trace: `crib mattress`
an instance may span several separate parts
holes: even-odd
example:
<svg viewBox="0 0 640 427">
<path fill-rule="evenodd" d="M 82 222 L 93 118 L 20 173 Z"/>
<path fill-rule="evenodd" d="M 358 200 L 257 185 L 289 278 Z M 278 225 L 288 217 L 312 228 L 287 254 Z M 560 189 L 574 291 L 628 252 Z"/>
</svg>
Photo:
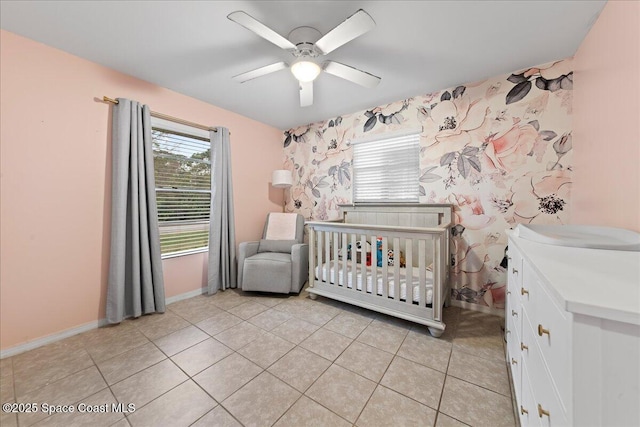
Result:
<svg viewBox="0 0 640 427">
<path fill-rule="evenodd" d="M 431 271 L 425 270 L 426 296 L 426 305 L 432 304 L 433 292 L 433 275 Z M 400 299 L 406 301 L 406 292 L 407 272 L 406 268 L 399 268 L 400 295 Z M 417 269 L 414 267 L 412 280 L 413 290 L 413 302 L 419 303 L 420 293 L 419 279 L 417 276 Z M 388 294 L 393 299 L 395 290 L 395 278 L 393 268 L 389 268 L 387 272 L 388 284 Z M 383 269 L 377 266 L 377 295 L 383 295 Z M 372 293 L 373 280 L 371 267 L 366 267 L 366 288 L 368 293 Z M 362 275 L 361 264 L 356 264 L 357 268 L 356 281 L 356 290 L 362 290 Z M 352 263 L 350 261 L 347 266 L 347 287 L 352 289 L 353 285 Z M 336 284 L 336 274 L 335 263 L 330 263 L 329 275 L 330 283 Z M 343 264 L 340 263 L 337 270 L 338 281 L 338 285 L 344 286 Z M 326 283 L 326 263 L 321 266 L 317 266 L 315 270 L 316 279 L 320 278 L 320 268 L 322 268 L 322 274 Z"/>
</svg>

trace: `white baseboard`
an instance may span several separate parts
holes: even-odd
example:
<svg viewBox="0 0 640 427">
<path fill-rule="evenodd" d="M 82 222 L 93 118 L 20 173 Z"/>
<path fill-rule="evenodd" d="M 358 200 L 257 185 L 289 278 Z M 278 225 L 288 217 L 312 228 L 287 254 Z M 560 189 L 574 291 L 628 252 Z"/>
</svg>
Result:
<svg viewBox="0 0 640 427">
<path fill-rule="evenodd" d="M 504 309 L 498 309 L 480 305 L 480 304 L 469 303 L 464 301 L 456 300 L 452 298 L 451 301 L 451 305 L 457 307 L 470 310 L 477 311 L 502 317 L 504 317 Z"/>
<path fill-rule="evenodd" d="M 102 327 L 108 324 L 106 318 L 91 322 L 75 327 L 56 333 L 40 338 L 35 339 L 0 351 L 0 359 L 2 359 L 16 355 L 42 346 L 47 345 L 78 334 Z M 206 293 L 208 288 L 201 288 L 181 294 L 170 297 L 165 299 L 167 305 L 176 302 Z"/>
<path fill-rule="evenodd" d="M 105 317 L 96 321 L 91 322 L 72 328 L 50 335 L 23 343 L 0 351 L 0 359 L 2 359 L 16 355 L 60 340 L 94 329 L 104 326 L 108 323 Z"/>
<path fill-rule="evenodd" d="M 206 294 L 209 290 L 205 287 L 191 291 L 181 294 L 170 297 L 165 299 L 165 304 L 168 305 L 179 301 L 197 296 L 202 294 Z"/>
</svg>

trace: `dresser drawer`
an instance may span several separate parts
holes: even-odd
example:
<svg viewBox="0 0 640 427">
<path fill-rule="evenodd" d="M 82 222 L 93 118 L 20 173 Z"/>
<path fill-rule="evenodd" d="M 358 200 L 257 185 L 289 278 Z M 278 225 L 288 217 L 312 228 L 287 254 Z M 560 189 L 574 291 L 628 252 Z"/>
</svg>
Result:
<svg viewBox="0 0 640 427">
<path fill-rule="evenodd" d="M 531 426 L 540 426 L 540 419 L 538 415 L 534 395 L 530 383 L 528 370 L 525 362 L 523 359 L 522 368 L 522 374 L 523 378 L 521 398 L 518 401 L 517 411 L 519 415 L 520 423 L 522 427 Z"/>
<path fill-rule="evenodd" d="M 523 378 L 523 385 L 529 384 L 533 393 L 534 402 L 533 412 L 537 415 L 542 426 L 564 426 L 568 425 L 566 408 L 562 404 L 554 381 L 543 359 L 543 355 L 540 350 L 539 346 L 535 344 L 537 333 L 533 329 L 529 321 L 526 310 L 525 309 L 523 319 L 523 335 L 522 339 L 524 344 L 527 348 L 522 351 L 522 365 L 527 367 L 528 378 Z"/>
<path fill-rule="evenodd" d="M 510 326 L 516 331 L 518 340 L 521 336 L 522 324 L 522 306 L 519 304 L 510 304 L 507 308 L 505 315 L 506 318 L 511 321 Z"/>
<path fill-rule="evenodd" d="M 519 331 L 515 328 L 513 320 L 511 318 L 507 318 L 507 330 L 510 331 L 506 334 L 507 338 L 507 362 L 510 367 L 514 390 L 516 395 L 516 400 L 520 402 L 521 396 L 521 388 L 522 380 L 521 365 L 522 367 L 521 356 Z"/>
<path fill-rule="evenodd" d="M 571 314 L 561 310 L 548 293 L 535 273 L 525 267 L 524 285 L 529 287 L 529 292 L 522 304 L 522 311 L 530 323 L 530 327 L 533 334 L 531 341 L 539 348 L 543 362 L 551 374 L 552 381 L 559 394 L 563 408 L 567 413 L 570 409 L 571 401 L 571 387 L 570 383 L 571 373 L 571 366 L 570 361 L 572 356 L 571 333 Z M 528 326 L 523 323 L 523 329 Z"/>
<path fill-rule="evenodd" d="M 520 293 L 520 289 L 522 285 L 522 277 L 523 257 L 512 242 L 509 242 L 508 254 L 507 279 L 509 286 L 512 290 L 513 296 L 517 297 Z M 515 301 L 519 301 L 518 297 Z"/>
</svg>

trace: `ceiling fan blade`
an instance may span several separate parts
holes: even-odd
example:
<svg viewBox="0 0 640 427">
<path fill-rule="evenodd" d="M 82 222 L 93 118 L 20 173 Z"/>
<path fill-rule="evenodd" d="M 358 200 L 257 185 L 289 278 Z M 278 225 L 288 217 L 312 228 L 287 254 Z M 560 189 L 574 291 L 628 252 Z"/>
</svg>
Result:
<svg viewBox="0 0 640 427">
<path fill-rule="evenodd" d="M 300 106 L 303 107 L 311 106 L 313 103 L 313 81 L 308 82 L 299 82 L 300 86 Z"/>
<path fill-rule="evenodd" d="M 350 81 L 357 84 L 368 88 L 372 88 L 377 86 L 381 80 L 381 78 L 366 72 L 357 69 L 347 65 L 333 61 L 325 61 L 322 67 L 325 72 Z"/>
<path fill-rule="evenodd" d="M 326 55 L 337 48 L 358 37 L 374 28 L 376 24 L 374 20 L 364 10 L 360 9 L 336 27 L 330 31 L 317 41 L 315 45 Z"/>
<path fill-rule="evenodd" d="M 295 50 L 296 46 L 290 41 L 243 11 L 237 11 L 230 13 L 227 17 L 228 19 L 235 22 L 253 32 L 259 36 L 280 47 L 286 50 Z"/>
<path fill-rule="evenodd" d="M 272 73 L 289 67 L 285 62 L 279 62 L 246 72 L 232 77 L 234 81 L 241 83 Z"/>
</svg>

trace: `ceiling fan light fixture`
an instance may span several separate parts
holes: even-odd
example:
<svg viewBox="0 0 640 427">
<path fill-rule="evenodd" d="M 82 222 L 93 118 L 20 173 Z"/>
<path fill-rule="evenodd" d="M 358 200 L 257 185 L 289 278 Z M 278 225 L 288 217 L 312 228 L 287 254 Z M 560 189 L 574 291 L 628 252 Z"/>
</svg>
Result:
<svg viewBox="0 0 640 427">
<path fill-rule="evenodd" d="M 316 79 L 320 73 L 321 69 L 319 65 L 310 61 L 302 60 L 294 63 L 291 67 L 291 71 L 294 76 L 298 81 L 303 82 L 310 82 Z"/>
</svg>

